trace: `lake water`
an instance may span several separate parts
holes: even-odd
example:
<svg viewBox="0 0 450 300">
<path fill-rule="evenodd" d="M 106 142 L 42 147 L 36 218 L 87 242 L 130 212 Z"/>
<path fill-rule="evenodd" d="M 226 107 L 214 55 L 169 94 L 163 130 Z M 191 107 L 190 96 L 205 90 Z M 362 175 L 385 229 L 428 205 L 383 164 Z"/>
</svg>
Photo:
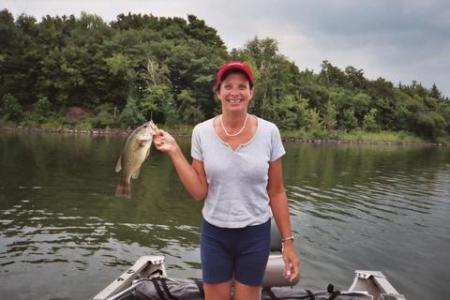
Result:
<svg viewBox="0 0 450 300">
<path fill-rule="evenodd" d="M 182 187 L 168 157 L 154 150 L 142 169 L 139 179 L 132 183 L 133 199 L 115 198 L 114 193 L 119 177 L 113 170 L 124 143 L 124 138 L 0 133 L 0 298 L 12 300 L 27 299 L 90 299 L 143 255 L 165 255 L 169 274 L 173 277 L 200 277 L 199 251 L 198 246 L 201 205 L 190 199 Z M 393 285 L 410 300 L 449 298 L 450 294 L 450 148 L 334 145 L 287 144 L 283 165 L 296 245 L 302 260 L 302 286 L 314 289 L 325 289 L 329 282 L 339 289 L 345 289 L 350 285 L 355 268 L 383 271 Z M 183 149 L 188 153 L 189 141 L 183 141 Z"/>
</svg>

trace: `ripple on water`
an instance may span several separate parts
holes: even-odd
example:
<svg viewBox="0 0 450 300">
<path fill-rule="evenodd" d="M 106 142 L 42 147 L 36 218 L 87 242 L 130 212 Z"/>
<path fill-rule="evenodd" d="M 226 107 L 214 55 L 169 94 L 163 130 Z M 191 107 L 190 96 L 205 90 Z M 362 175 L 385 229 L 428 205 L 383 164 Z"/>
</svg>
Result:
<svg viewBox="0 0 450 300">
<path fill-rule="evenodd" d="M 22 266 L 27 264 L 40 265 L 65 264 L 81 271 L 88 271 L 88 261 L 91 268 L 111 267 L 120 268 L 131 265 L 137 257 L 136 254 L 149 255 L 149 249 L 157 249 L 152 252 L 165 253 L 160 249 L 166 249 L 167 255 L 182 265 L 184 250 L 177 253 L 174 249 L 187 249 L 191 245 L 196 248 L 198 237 L 199 228 L 185 225 L 175 226 L 148 223 L 142 224 L 105 222 L 101 217 L 88 217 L 77 215 L 69 215 L 60 212 L 56 213 L 46 209 L 35 209 L 25 206 L 31 201 L 21 201 L 24 205 L 16 205 L 10 209 L 0 211 L 1 223 L 0 240 L 0 252 L 2 271 L 9 272 L 23 268 Z M 16 217 L 10 219 L 8 215 Z"/>
<path fill-rule="evenodd" d="M 433 183 L 430 187 L 430 180 L 425 176 L 419 177 L 419 183 L 412 177 L 407 174 L 399 174 L 399 176 L 388 177 L 384 176 L 375 177 L 365 185 L 360 183 L 346 186 L 338 184 L 330 189 L 319 191 L 315 188 L 307 185 L 299 186 L 291 185 L 287 187 L 289 198 L 300 204 L 299 210 L 302 210 L 301 203 L 305 201 L 311 202 L 317 205 L 317 203 L 332 202 L 343 208 L 342 213 L 350 217 L 356 217 L 359 215 L 349 212 L 349 209 L 355 209 L 363 213 L 371 215 L 379 219 L 388 219 L 392 216 L 407 215 L 411 213 L 426 214 L 430 214 L 430 209 L 436 205 L 436 201 L 445 201 L 445 195 L 449 193 L 446 189 L 440 187 L 440 182 L 433 178 Z M 448 180 L 443 176 L 444 183 L 441 185 L 448 187 Z M 316 216 L 323 218 L 325 214 L 321 213 Z M 336 213 L 336 210 L 330 210 L 330 212 Z M 437 195 L 437 199 L 432 198 Z"/>
</svg>

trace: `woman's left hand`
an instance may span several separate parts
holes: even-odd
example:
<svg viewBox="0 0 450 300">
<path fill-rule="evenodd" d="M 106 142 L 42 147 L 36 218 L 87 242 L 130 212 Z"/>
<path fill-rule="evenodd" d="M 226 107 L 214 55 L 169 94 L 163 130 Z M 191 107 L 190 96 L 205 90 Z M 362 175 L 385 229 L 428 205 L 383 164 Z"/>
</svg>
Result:
<svg viewBox="0 0 450 300">
<path fill-rule="evenodd" d="M 282 253 L 285 266 L 283 274 L 283 276 L 287 279 L 292 282 L 293 281 L 298 277 L 300 276 L 300 259 L 297 255 L 295 251 L 295 249 L 293 245 L 293 241 L 286 241 L 283 246 L 283 253 Z"/>
</svg>

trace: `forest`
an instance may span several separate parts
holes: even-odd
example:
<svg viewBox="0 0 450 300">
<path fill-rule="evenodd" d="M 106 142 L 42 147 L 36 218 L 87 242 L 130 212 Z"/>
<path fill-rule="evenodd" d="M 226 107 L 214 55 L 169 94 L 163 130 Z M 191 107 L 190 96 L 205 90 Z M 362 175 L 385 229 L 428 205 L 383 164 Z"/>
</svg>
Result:
<svg viewBox="0 0 450 300">
<path fill-rule="evenodd" d="M 157 123 L 173 128 L 192 125 L 212 117 L 221 110 L 212 89 L 217 68 L 226 60 L 241 60 L 250 64 L 255 72 L 256 92 L 250 112 L 276 123 L 283 132 L 295 132 L 319 138 L 333 137 L 342 132 L 400 132 L 435 142 L 450 140 L 450 100 L 434 85 L 428 88 L 417 82 L 395 84 L 384 78 L 370 79 L 365 77 L 364 70 L 351 66 L 341 69 L 324 59 L 319 72 L 301 68 L 279 51 L 277 40 L 273 38 L 252 38 L 242 48 L 228 50 L 216 30 L 194 15 L 183 17 L 159 17 L 149 14 L 121 14 L 108 24 L 98 16 L 86 13 L 79 16 L 45 16 L 39 21 L 28 15 L 14 16 L 5 8 L 0 14 L 0 127 L 73 128 L 91 129 L 96 128 L 131 128 L 151 118 Z"/>
</svg>

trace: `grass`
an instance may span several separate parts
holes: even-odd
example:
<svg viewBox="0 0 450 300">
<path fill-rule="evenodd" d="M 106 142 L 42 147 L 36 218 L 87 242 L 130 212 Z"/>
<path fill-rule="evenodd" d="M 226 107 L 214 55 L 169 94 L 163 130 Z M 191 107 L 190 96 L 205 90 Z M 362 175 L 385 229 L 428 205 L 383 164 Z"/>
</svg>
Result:
<svg viewBox="0 0 450 300">
<path fill-rule="evenodd" d="M 429 143 L 431 142 L 407 132 L 401 132 L 384 131 L 376 132 L 368 132 L 360 130 L 356 130 L 349 132 L 344 132 L 339 135 L 339 139 L 346 142 L 354 142 L 377 143 L 390 143 L 413 144 L 420 144 Z"/>
<path fill-rule="evenodd" d="M 448 145 L 450 144 L 450 138 L 446 137 L 441 137 L 435 142 L 430 141 L 407 132 L 380 131 L 376 132 L 370 132 L 361 130 L 347 131 L 324 131 L 326 130 L 316 131 L 298 130 L 294 131 L 282 131 L 283 138 L 288 140 L 311 141 L 331 141 L 347 143 L 385 144 L 425 144 L 436 143 Z"/>
</svg>

